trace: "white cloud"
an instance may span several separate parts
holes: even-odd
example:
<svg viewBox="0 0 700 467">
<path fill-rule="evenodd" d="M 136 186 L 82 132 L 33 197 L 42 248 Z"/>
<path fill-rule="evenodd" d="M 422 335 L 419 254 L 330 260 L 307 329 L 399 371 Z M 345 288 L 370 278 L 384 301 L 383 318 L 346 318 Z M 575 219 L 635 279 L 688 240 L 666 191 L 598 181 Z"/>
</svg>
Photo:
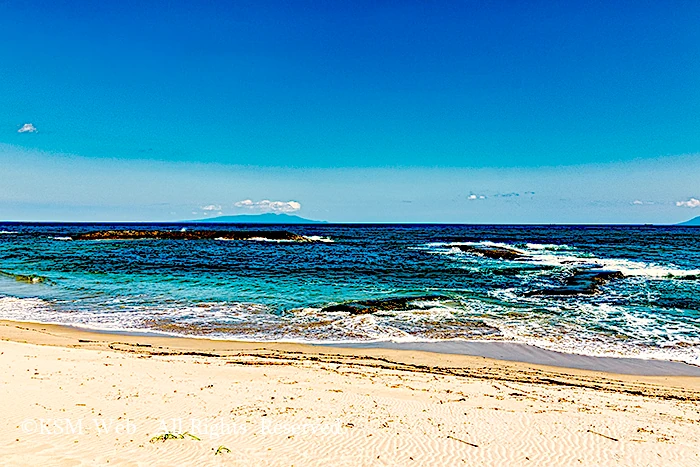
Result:
<svg viewBox="0 0 700 467">
<path fill-rule="evenodd" d="M 649 206 L 654 205 L 657 203 L 653 201 L 644 201 L 636 199 L 629 204 L 640 206 L 642 205 Z"/>
<path fill-rule="evenodd" d="M 199 208 L 205 211 L 218 211 L 222 209 L 221 205 L 213 204 L 209 205 L 207 205 Z"/>
<path fill-rule="evenodd" d="M 34 133 L 38 132 L 37 128 L 31 123 L 25 123 L 22 127 L 18 129 L 18 133 Z"/>
<path fill-rule="evenodd" d="M 482 200 L 487 198 L 485 197 L 487 196 L 474 194 L 472 193 L 466 198 L 469 200 Z"/>
<path fill-rule="evenodd" d="M 295 212 L 301 209 L 301 204 L 296 201 L 277 201 L 263 200 L 255 202 L 249 199 L 245 200 L 239 201 L 234 204 L 236 207 L 248 209 L 253 211 L 264 212 L 284 213 Z"/>
<path fill-rule="evenodd" d="M 689 200 L 685 201 L 680 201 L 676 202 L 676 206 L 680 207 L 695 208 L 700 207 L 700 200 L 699 200 L 695 198 L 690 198 Z"/>
</svg>

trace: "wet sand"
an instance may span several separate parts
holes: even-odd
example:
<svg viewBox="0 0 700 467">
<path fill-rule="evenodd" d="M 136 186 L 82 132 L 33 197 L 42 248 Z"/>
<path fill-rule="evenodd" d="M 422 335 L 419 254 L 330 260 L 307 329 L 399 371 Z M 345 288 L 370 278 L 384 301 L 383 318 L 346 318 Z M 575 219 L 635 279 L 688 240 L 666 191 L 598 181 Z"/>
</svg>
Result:
<svg viewBox="0 0 700 467">
<path fill-rule="evenodd" d="M 342 347 L 367 349 L 374 348 L 421 351 L 443 354 L 452 354 L 484 357 L 492 359 L 568 368 L 597 371 L 619 374 L 659 376 L 700 376 L 700 367 L 682 362 L 648 359 L 607 357 L 590 356 L 565 353 L 543 349 L 535 346 L 517 343 L 497 342 L 444 341 L 440 342 L 408 342 L 404 343 L 386 342 L 377 342 L 357 344 L 343 344 Z"/>
</svg>

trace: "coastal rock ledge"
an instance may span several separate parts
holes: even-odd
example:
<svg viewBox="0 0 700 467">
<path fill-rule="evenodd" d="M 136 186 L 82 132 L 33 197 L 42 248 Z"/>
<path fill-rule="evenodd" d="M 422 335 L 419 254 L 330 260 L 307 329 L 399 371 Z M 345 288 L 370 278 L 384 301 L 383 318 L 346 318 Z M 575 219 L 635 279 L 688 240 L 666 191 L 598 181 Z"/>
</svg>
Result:
<svg viewBox="0 0 700 467">
<path fill-rule="evenodd" d="M 438 295 L 423 295 L 425 296 L 389 298 L 353 301 L 332 305 L 326 306 L 321 309 L 322 312 L 347 312 L 353 315 L 365 314 L 369 314 L 386 311 L 406 311 L 425 308 L 427 307 L 419 302 L 430 302 L 450 300 L 449 297 Z"/>
<path fill-rule="evenodd" d="M 304 242 L 313 242 L 314 240 L 304 236 L 287 231 L 278 230 L 258 231 L 248 230 L 244 231 L 218 230 L 183 230 L 179 231 L 159 230 L 106 230 L 84 233 L 73 236 L 73 240 L 135 240 L 146 239 L 169 240 L 210 240 L 214 239 L 227 240 L 258 240 Z"/>
</svg>

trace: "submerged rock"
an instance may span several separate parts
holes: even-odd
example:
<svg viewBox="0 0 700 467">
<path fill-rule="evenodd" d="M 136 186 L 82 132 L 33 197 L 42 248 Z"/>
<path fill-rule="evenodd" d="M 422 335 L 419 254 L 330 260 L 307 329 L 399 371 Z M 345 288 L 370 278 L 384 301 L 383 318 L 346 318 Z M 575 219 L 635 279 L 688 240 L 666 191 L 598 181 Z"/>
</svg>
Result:
<svg viewBox="0 0 700 467">
<path fill-rule="evenodd" d="M 355 301 L 334 305 L 327 306 L 321 309 L 321 312 L 347 312 L 351 314 L 369 314 L 384 311 L 405 311 L 414 309 L 425 308 L 425 307 L 416 305 L 415 302 L 426 301 L 449 300 L 449 297 L 437 295 L 425 295 L 427 296 L 391 298 L 370 300 Z"/>
<path fill-rule="evenodd" d="M 487 246 L 458 245 L 455 247 L 464 252 L 477 254 L 492 259 L 503 260 L 507 260 L 511 261 L 520 259 L 526 255 L 518 251 L 509 248 L 492 246 Z"/>
<path fill-rule="evenodd" d="M 614 279 L 624 278 L 624 276 L 620 271 L 599 269 L 578 269 L 570 276 L 563 280 L 564 285 L 562 286 L 525 292 L 524 296 L 560 296 L 583 295 L 594 295 L 598 290 L 598 286 Z"/>
<path fill-rule="evenodd" d="M 48 278 L 42 276 L 17 274 L 0 271 L 0 276 L 11 278 L 17 281 L 31 284 L 44 283 L 52 283 Z"/>
<path fill-rule="evenodd" d="M 691 281 L 700 280 L 700 275 L 694 274 L 680 275 L 668 274 L 665 278 L 671 279 L 682 280 L 686 280 Z"/>
<path fill-rule="evenodd" d="M 313 242 L 314 240 L 291 232 L 278 230 L 260 231 L 198 230 L 184 230 L 180 231 L 162 230 L 105 230 L 78 234 L 73 237 L 74 240 L 127 240 L 150 239 L 189 240 L 203 240 L 210 239 L 233 240 L 261 240 L 307 242 Z"/>
</svg>

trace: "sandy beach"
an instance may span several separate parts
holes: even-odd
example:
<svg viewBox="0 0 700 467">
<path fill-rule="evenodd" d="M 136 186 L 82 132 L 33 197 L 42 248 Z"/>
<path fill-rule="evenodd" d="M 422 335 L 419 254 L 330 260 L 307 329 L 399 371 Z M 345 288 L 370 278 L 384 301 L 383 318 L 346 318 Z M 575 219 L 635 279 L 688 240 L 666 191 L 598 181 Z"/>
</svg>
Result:
<svg viewBox="0 0 700 467">
<path fill-rule="evenodd" d="M 405 350 L 324 348 L 294 344 L 266 344 L 97 333 L 67 327 L 0 321 L 1 397 L 0 457 L 3 465 L 501 465 L 700 465 L 700 411 L 700 381 L 699 377 L 623 375 L 503 361 L 478 357 Z"/>
<path fill-rule="evenodd" d="M 700 2 L 369 1 L 365 2 L 251 1 L 164 2 L 0 1 L 0 391 L 0 466 L 163 466 L 279 466 L 700 467 L 700 27 Z"/>
</svg>

